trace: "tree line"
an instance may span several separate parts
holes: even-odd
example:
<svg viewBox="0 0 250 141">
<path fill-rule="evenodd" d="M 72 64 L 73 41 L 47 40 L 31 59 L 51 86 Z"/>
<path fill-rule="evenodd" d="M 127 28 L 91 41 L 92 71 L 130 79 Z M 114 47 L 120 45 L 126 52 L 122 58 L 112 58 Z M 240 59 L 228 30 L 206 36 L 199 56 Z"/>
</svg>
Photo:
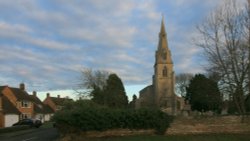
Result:
<svg viewBox="0 0 250 141">
<path fill-rule="evenodd" d="M 225 0 L 222 5 L 218 7 L 207 16 L 204 21 L 197 26 L 197 29 L 199 37 L 194 40 L 195 44 L 203 49 L 204 57 L 207 61 L 205 69 L 206 71 L 206 76 L 199 74 L 192 77 L 192 74 L 181 74 L 176 77 L 177 85 L 177 92 L 190 101 L 192 108 L 200 111 L 212 110 L 217 107 L 217 111 L 222 108 L 222 106 L 228 105 L 229 113 L 237 113 L 243 115 L 250 111 L 250 0 L 245 1 L 244 5 L 240 5 L 236 0 Z"/>
<path fill-rule="evenodd" d="M 172 116 L 170 116 L 159 109 L 142 109 L 135 109 L 135 102 L 136 96 L 133 97 L 134 100 L 128 103 L 128 99 L 121 79 L 117 75 L 113 73 L 109 73 L 105 71 L 88 69 L 84 69 L 82 72 L 82 83 L 81 85 L 84 89 L 84 91 L 78 91 L 79 96 L 82 96 L 84 99 L 69 102 L 64 105 L 63 109 L 55 113 L 53 120 L 55 121 L 58 128 L 61 133 L 65 134 L 77 132 L 94 131 L 103 131 L 113 129 L 154 129 L 157 134 L 165 134 L 166 129 L 170 126 L 170 124 L 173 120 Z"/>
<path fill-rule="evenodd" d="M 86 90 L 84 92 L 80 92 L 80 96 L 85 96 L 87 95 L 91 100 L 97 104 L 112 108 L 124 108 L 128 107 L 128 99 L 122 80 L 114 73 L 110 73 L 106 71 L 102 70 L 94 70 L 86 68 L 82 70 L 82 80 L 81 87 Z"/>
<path fill-rule="evenodd" d="M 246 102 L 249 96 L 250 86 L 249 79 L 250 81 L 250 1 L 246 0 L 244 6 L 240 5 L 236 0 L 227 0 L 219 7 L 208 16 L 202 23 L 197 26 L 198 32 L 201 38 L 198 40 L 196 40 L 196 44 L 203 49 L 204 56 L 207 60 L 207 65 L 206 69 L 208 73 L 218 85 L 220 91 L 223 95 L 223 97 L 229 99 L 235 107 L 238 113 L 243 115 L 246 114 L 248 107 L 246 107 L 247 103 Z"/>
</svg>

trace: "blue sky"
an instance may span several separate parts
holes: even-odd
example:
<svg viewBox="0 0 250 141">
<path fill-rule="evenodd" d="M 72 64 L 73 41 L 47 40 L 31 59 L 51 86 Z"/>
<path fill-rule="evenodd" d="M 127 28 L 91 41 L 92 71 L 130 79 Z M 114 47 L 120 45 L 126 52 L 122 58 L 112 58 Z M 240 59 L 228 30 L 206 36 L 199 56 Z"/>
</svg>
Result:
<svg viewBox="0 0 250 141">
<path fill-rule="evenodd" d="M 163 14 L 165 18 L 165 24 L 168 37 L 169 47 L 171 50 L 176 74 L 187 72 L 192 73 L 196 73 L 203 72 L 202 63 L 201 50 L 193 44 L 193 40 L 197 37 L 195 26 L 201 22 L 214 8 L 222 3 L 223 0 L 207 0 L 203 1 L 199 0 L 0 0 L 0 61 L 1 65 L 0 74 L 0 85 L 6 85 L 17 87 L 20 82 L 25 82 L 28 91 L 37 90 L 39 96 L 43 98 L 46 92 L 53 91 L 57 94 L 70 93 L 62 90 L 74 89 L 80 83 L 80 71 L 84 68 L 90 68 L 110 71 L 119 75 L 127 89 L 129 97 L 145 86 L 151 83 L 154 61 L 154 54 L 157 46 L 161 20 Z"/>
</svg>

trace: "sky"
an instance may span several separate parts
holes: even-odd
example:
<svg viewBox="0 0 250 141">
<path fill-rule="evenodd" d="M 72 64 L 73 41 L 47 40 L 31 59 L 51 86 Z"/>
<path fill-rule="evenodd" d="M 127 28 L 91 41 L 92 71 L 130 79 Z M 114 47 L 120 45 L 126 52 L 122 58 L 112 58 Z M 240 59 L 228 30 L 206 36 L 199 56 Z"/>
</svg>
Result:
<svg viewBox="0 0 250 141">
<path fill-rule="evenodd" d="M 12 87 L 18 87 L 21 82 L 25 83 L 27 91 L 37 90 L 39 98 L 44 98 L 48 91 L 53 95 L 60 94 L 64 96 L 69 95 L 73 97 L 74 90 L 81 83 L 81 71 L 85 68 L 91 68 L 95 70 L 105 70 L 116 74 L 122 79 L 129 97 L 133 94 L 137 94 L 140 89 L 152 83 L 151 81 L 153 73 L 154 57 L 158 41 L 158 34 L 160 30 L 160 26 L 163 14 L 168 40 L 169 46 L 174 64 L 174 69 L 176 74 L 183 73 L 204 73 L 203 66 L 205 60 L 202 57 L 202 50 L 193 43 L 198 34 L 195 28 L 197 24 L 201 23 L 208 14 L 221 4 L 223 0 L 114 0 L 0 0 L 0 85 L 8 85 Z"/>
</svg>

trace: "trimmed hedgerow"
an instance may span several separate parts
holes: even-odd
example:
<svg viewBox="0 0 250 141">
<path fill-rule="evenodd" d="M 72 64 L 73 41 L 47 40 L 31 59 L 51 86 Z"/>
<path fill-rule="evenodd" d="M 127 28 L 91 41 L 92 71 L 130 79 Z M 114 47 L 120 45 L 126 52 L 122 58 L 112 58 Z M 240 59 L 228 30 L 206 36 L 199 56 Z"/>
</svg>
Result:
<svg viewBox="0 0 250 141">
<path fill-rule="evenodd" d="M 104 131 L 110 129 L 155 129 L 157 134 L 164 134 L 169 125 L 172 121 L 172 117 L 163 112 L 159 110 L 153 109 L 141 109 L 137 110 L 121 109 L 113 109 L 99 106 L 95 104 L 90 101 L 80 101 L 73 103 L 69 104 L 61 111 L 56 113 L 53 118 L 57 125 L 62 125 L 63 128 L 67 127 L 67 129 L 74 128 L 70 131 Z M 66 131 L 69 132 L 69 130 Z"/>
</svg>

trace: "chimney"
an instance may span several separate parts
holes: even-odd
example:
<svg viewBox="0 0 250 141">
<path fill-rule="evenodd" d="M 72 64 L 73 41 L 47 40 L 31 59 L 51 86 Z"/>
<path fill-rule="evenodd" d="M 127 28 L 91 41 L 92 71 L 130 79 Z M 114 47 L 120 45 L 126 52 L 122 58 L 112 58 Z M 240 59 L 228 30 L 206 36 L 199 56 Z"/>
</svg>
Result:
<svg viewBox="0 0 250 141">
<path fill-rule="evenodd" d="M 60 98 L 60 95 L 57 95 L 57 98 Z"/>
<path fill-rule="evenodd" d="M 47 93 L 47 97 L 50 97 L 50 93 Z"/>
<path fill-rule="evenodd" d="M 24 83 L 20 83 L 19 88 L 24 91 L 25 91 L 25 84 Z"/>
<path fill-rule="evenodd" d="M 33 96 L 37 97 L 35 96 L 37 96 L 37 92 L 35 91 L 33 91 Z"/>
</svg>

